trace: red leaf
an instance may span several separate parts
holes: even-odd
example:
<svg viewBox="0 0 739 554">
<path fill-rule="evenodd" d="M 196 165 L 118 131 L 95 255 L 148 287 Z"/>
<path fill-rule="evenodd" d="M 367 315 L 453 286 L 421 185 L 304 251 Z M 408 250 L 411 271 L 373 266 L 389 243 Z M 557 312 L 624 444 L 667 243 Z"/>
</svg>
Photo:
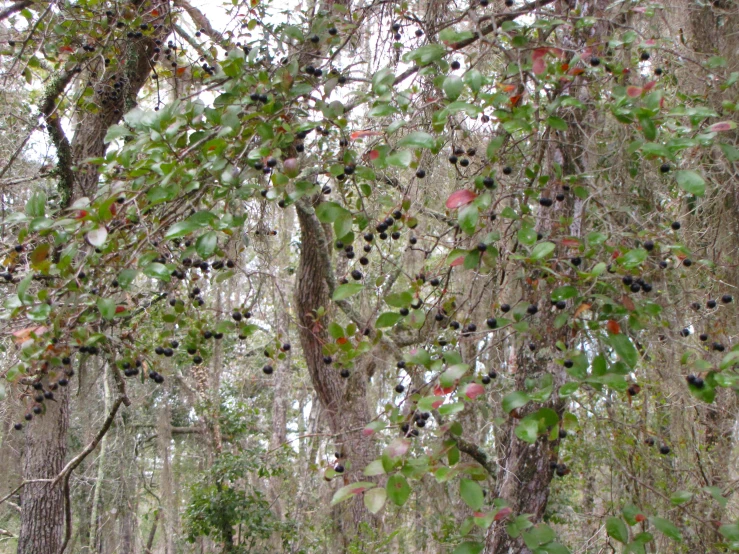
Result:
<svg viewBox="0 0 739 554">
<path fill-rule="evenodd" d="M 510 97 L 510 102 L 513 107 L 517 106 L 520 102 L 523 97 L 522 93 L 517 95 L 514 95 Z"/>
<path fill-rule="evenodd" d="M 577 247 L 580 245 L 580 241 L 577 239 L 570 238 L 566 238 L 561 240 L 561 245 L 567 247 Z"/>
<path fill-rule="evenodd" d="M 608 320 L 606 326 L 609 333 L 613 335 L 618 335 L 621 331 L 620 326 L 618 322 L 614 320 Z"/>
<path fill-rule="evenodd" d="M 644 86 L 643 91 L 646 92 L 647 92 L 652 89 L 656 85 L 656 81 L 650 81 Z"/>
<path fill-rule="evenodd" d="M 375 431 L 373 429 L 369 428 L 364 428 L 362 431 L 362 435 L 366 437 L 373 435 Z"/>
<path fill-rule="evenodd" d="M 379 158 L 380 154 L 378 150 L 372 150 L 369 152 L 369 156 L 370 160 L 374 160 L 378 158 Z"/>
<path fill-rule="evenodd" d="M 444 388 L 437 384 L 434 389 L 434 395 L 437 396 L 443 396 L 447 394 L 449 394 L 454 391 L 455 387 L 453 386 L 448 387 Z"/>
<path fill-rule="evenodd" d="M 75 50 L 71 47 L 66 45 L 59 48 L 61 49 L 58 49 L 62 52 L 72 52 Z"/>
<path fill-rule="evenodd" d="M 634 518 L 636 522 L 642 522 L 646 520 L 646 518 L 643 514 L 639 513 L 640 514 L 636 514 L 635 518 Z"/>
<path fill-rule="evenodd" d="M 496 521 L 500 521 L 506 518 L 512 513 L 512 509 L 509 507 L 506 507 L 502 508 L 495 514 L 494 519 Z"/>
<path fill-rule="evenodd" d="M 484 388 L 481 384 L 477 383 L 469 383 L 466 388 L 465 393 L 466 396 L 471 399 L 475 399 L 478 396 L 484 393 Z"/>
<path fill-rule="evenodd" d="M 708 127 L 708 132 L 713 132 L 728 131 L 736 128 L 736 123 L 729 121 L 725 121 L 723 122 L 719 122 L 712 125 Z"/>
<path fill-rule="evenodd" d="M 509 84 L 507 85 L 502 85 L 501 88 L 503 91 L 504 92 L 511 92 L 515 90 L 517 86 Z"/>
<path fill-rule="evenodd" d="M 584 69 L 582 68 L 577 67 L 572 69 L 569 72 L 570 75 L 576 76 L 581 74 L 584 73 Z"/>
<path fill-rule="evenodd" d="M 124 306 L 116 306 L 115 311 L 115 313 L 121 313 L 127 310 L 126 309 Z"/>
<path fill-rule="evenodd" d="M 186 70 L 186 68 L 184 67 L 179 67 L 181 68 L 177 68 L 176 73 L 179 76 L 184 74 Z"/>
<path fill-rule="evenodd" d="M 634 98 L 639 97 L 642 93 L 642 88 L 634 86 L 629 86 L 626 91 L 628 96 L 632 98 Z"/>
<path fill-rule="evenodd" d="M 348 339 L 344 337 L 341 337 L 336 340 L 337 344 L 342 345 L 346 344 L 348 341 Z"/>
<path fill-rule="evenodd" d="M 464 189 L 455 192 L 451 194 L 448 198 L 446 202 L 446 207 L 449 209 L 456 209 L 460 207 L 468 204 L 472 202 L 477 196 L 474 192 Z"/>
<path fill-rule="evenodd" d="M 547 48 L 538 48 L 533 51 L 532 56 L 532 60 L 535 60 L 543 58 L 548 52 L 550 50 Z"/>
<path fill-rule="evenodd" d="M 546 72 L 546 61 L 542 58 L 533 59 L 532 69 L 535 75 L 540 75 Z"/>
<path fill-rule="evenodd" d="M 463 264 L 464 262 L 465 256 L 461 256 L 459 257 L 450 263 L 450 267 L 455 267 Z"/>
<path fill-rule="evenodd" d="M 355 140 L 361 138 L 373 136 L 380 136 L 383 134 L 377 131 L 361 130 L 363 131 L 357 131 L 353 132 L 350 136 L 351 140 Z"/>
<path fill-rule="evenodd" d="M 75 218 L 78 219 L 82 219 L 88 215 L 88 212 L 84 210 L 79 210 Z"/>
<path fill-rule="evenodd" d="M 434 409 L 438 409 L 444 402 L 443 400 L 437 400 L 432 404 L 432 408 Z"/>
</svg>

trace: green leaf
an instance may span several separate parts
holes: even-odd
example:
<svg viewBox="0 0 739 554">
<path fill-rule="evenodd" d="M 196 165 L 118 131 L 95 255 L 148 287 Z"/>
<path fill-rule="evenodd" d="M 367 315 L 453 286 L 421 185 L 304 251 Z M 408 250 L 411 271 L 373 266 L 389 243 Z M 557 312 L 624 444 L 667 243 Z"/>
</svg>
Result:
<svg viewBox="0 0 739 554">
<path fill-rule="evenodd" d="M 170 240 L 176 238 L 180 238 L 188 235 L 194 231 L 202 227 L 202 224 L 188 220 L 178 222 L 172 225 L 164 236 L 165 240 Z"/>
<path fill-rule="evenodd" d="M 364 492 L 365 491 L 374 488 L 377 484 L 370 482 L 357 482 L 343 487 L 336 491 L 331 501 L 331 506 L 335 505 Z"/>
<path fill-rule="evenodd" d="M 448 75 L 445 79 L 442 85 L 442 88 L 447 98 L 453 101 L 457 99 L 460 96 L 464 86 L 464 82 L 459 76 L 455 75 Z"/>
<path fill-rule="evenodd" d="M 575 287 L 571 286 L 563 286 L 557 288 L 552 291 L 551 298 L 554 301 L 565 300 L 577 296 L 578 291 Z"/>
<path fill-rule="evenodd" d="M 460 544 L 456 547 L 452 554 L 479 554 L 484 548 L 484 544 L 477 542 L 472 542 L 468 541 Z"/>
<path fill-rule="evenodd" d="M 436 43 L 429 44 L 407 53 L 402 57 L 404 62 L 416 61 L 420 65 L 426 65 L 432 62 L 440 60 L 446 54 L 446 49 L 443 45 Z"/>
<path fill-rule="evenodd" d="M 121 288 L 125 289 L 131 284 L 138 274 L 138 271 L 133 269 L 123 269 L 118 275 L 117 280 Z"/>
<path fill-rule="evenodd" d="M 385 504 L 387 497 L 387 493 L 385 489 L 381 488 L 375 488 L 365 492 L 363 500 L 365 506 L 370 513 L 375 514 L 379 512 Z"/>
<path fill-rule="evenodd" d="M 107 144 L 111 142 L 116 139 L 123 137 L 131 136 L 132 134 L 126 127 L 119 125 L 111 125 L 108 129 L 106 134 L 104 138 L 104 143 Z"/>
<path fill-rule="evenodd" d="M 473 93 L 477 93 L 481 89 L 483 77 L 480 71 L 474 68 L 472 68 L 464 74 L 463 79 L 464 83 L 468 86 Z"/>
<path fill-rule="evenodd" d="M 25 213 L 30 217 L 36 218 L 37 217 L 44 217 L 47 200 L 46 194 L 42 191 L 38 191 L 33 193 L 27 202 L 25 208 Z"/>
<path fill-rule="evenodd" d="M 547 117 L 547 124 L 553 129 L 561 131 L 567 131 L 568 126 L 565 120 L 559 117 L 553 116 Z"/>
<path fill-rule="evenodd" d="M 457 364 L 448 368 L 445 372 L 440 375 L 439 380 L 442 387 L 447 388 L 453 386 L 457 380 L 458 380 L 466 373 L 469 368 L 468 364 Z"/>
<path fill-rule="evenodd" d="M 169 281 L 171 276 L 170 277 L 170 272 L 165 265 L 155 262 L 153 262 L 144 267 L 143 270 L 144 275 L 164 281 Z"/>
<path fill-rule="evenodd" d="M 705 194 L 705 181 L 701 175 L 694 171 L 690 170 L 680 170 L 675 172 L 675 177 L 678 184 L 685 191 L 696 196 L 701 197 Z"/>
<path fill-rule="evenodd" d="M 530 401 L 530 397 L 526 392 L 520 391 L 514 391 L 504 396 L 502 403 L 503 410 L 508 413 L 517 408 L 521 407 L 525 405 Z"/>
<path fill-rule="evenodd" d="M 196 251 L 202 258 L 206 259 L 213 255 L 217 247 L 218 240 L 217 235 L 213 230 L 198 237 L 195 246 Z"/>
<path fill-rule="evenodd" d="M 675 506 L 683 504 L 690 501 L 694 495 L 688 491 L 677 491 L 671 495 L 670 500 L 671 504 Z"/>
<path fill-rule="evenodd" d="M 387 158 L 387 163 L 392 166 L 400 168 L 408 168 L 412 160 L 412 155 L 410 151 L 406 150 L 398 150 L 390 154 Z"/>
<path fill-rule="evenodd" d="M 338 301 L 343 300 L 350 297 L 359 292 L 363 289 L 363 285 L 359 283 L 348 283 L 339 286 L 335 289 L 332 298 L 334 301 Z"/>
<path fill-rule="evenodd" d="M 403 318 L 400 314 L 393 312 L 386 312 L 381 314 L 376 321 L 375 326 L 378 328 L 384 328 L 393 326 Z"/>
<path fill-rule="evenodd" d="M 543 242 L 536 245 L 532 251 L 530 258 L 535 261 L 541 260 L 549 256 L 555 250 L 556 246 L 554 243 L 548 242 Z"/>
<path fill-rule="evenodd" d="M 670 538 L 681 543 L 682 537 L 681 533 L 677 527 L 670 521 L 666 519 L 656 516 L 651 516 L 649 520 L 655 527 L 665 535 Z"/>
<path fill-rule="evenodd" d="M 401 308 L 409 306 L 413 300 L 413 293 L 409 290 L 405 291 L 388 294 L 385 298 L 385 303 L 390 306 L 398 308 Z"/>
<path fill-rule="evenodd" d="M 459 210 L 458 219 L 459 225 L 462 230 L 469 235 L 473 235 L 475 233 L 479 217 L 479 211 L 476 205 L 470 204 Z"/>
<path fill-rule="evenodd" d="M 619 356 L 629 367 L 634 368 L 638 360 L 638 352 L 627 335 L 623 334 L 609 335 L 609 342 Z"/>
<path fill-rule="evenodd" d="M 539 431 L 539 425 L 536 420 L 528 418 L 524 418 L 516 427 L 514 431 L 515 435 L 520 439 L 530 444 L 534 444 L 537 440 Z"/>
<path fill-rule="evenodd" d="M 628 269 L 632 269 L 639 266 L 646 259 L 648 254 L 646 250 L 640 248 L 631 250 L 622 257 L 619 260 L 623 267 Z"/>
<path fill-rule="evenodd" d="M 638 117 L 639 121 L 642 128 L 642 132 L 645 138 L 649 141 L 653 141 L 656 139 L 657 133 L 656 127 L 653 121 L 650 117 Z"/>
<path fill-rule="evenodd" d="M 316 215 L 321 223 L 332 223 L 338 219 L 342 215 L 348 211 L 345 208 L 334 202 L 322 202 L 316 209 Z"/>
<path fill-rule="evenodd" d="M 615 517 L 609 517 L 606 521 L 606 530 L 608 535 L 622 543 L 627 544 L 629 540 L 628 528 L 621 518 Z"/>
<path fill-rule="evenodd" d="M 426 148 L 431 149 L 435 147 L 436 141 L 434 137 L 430 134 L 425 132 L 417 131 L 418 132 L 413 132 L 399 140 L 397 146 L 399 147 Z"/>
<path fill-rule="evenodd" d="M 482 489 L 478 483 L 469 479 L 460 479 L 460 495 L 464 502 L 474 511 L 478 511 L 482 508 L 484 501 L 484 495 Z"/>
<path fill-rule="evenodd" d="M 107 320 L 112 320 L 115 316 L 116 304 L 114 300 L 109 298 L 99 298 L 97 301 L 97 306 L 103 318 Z"/>
<path fill-rule="evenodd" d="M 409 497 L 411 492 L 410 486 L 404 476 L 400 474 L 394 474 L 387 480 L 386 489 L 388 498 L 396 505 L 401 506 L 405 504 Z"/>
</svg>

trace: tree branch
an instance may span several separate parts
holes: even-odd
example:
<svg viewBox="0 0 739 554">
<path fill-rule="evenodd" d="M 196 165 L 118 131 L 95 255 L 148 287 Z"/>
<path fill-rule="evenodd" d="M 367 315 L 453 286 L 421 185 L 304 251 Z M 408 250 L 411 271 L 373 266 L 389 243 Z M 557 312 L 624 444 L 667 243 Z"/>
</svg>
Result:
<svg viewBox="0 0 739 554">
<path fill-rule="evenodd" d="M 33 0 L 22 0 L 12 4 L 0 12 L 0 22 L 6 19 L 12 15 L 26 8 L 31 6 L 33 4 Z"/>
<path fill-rule="evenodd" d="M 197 8 L 193 6 L 186 0 L 174 0 L 174 5 L 183 8 L 199 29 L 215 41 L 222 42 L 224 37 L 221 33 L 213 28 L 210 22 L 204 14 Z"/>
<path fill-rule="evenodd" d="M 70 143 L 63 130 L 59 116 L 56 112 L 58 98 L 62 95 L 74 76 L 79 72 L 74 68 L 58 75 L 52 80 L 43 97 L 40 109 L 45 118 L 50 136 L 57 151 L 57 167 L 56 172 L 59 178 L 58 186 L 63 206 L 67 207 L 73 195 L 74 175 L 72 168 L 72 152 Z"/>
</svg>

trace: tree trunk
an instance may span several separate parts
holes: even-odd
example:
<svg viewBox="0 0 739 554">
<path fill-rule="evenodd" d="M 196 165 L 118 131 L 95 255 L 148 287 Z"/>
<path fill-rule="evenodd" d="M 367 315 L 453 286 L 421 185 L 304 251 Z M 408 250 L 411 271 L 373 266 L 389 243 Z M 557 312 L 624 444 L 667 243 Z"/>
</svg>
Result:
<svg viewBox="0 0 739 554">
<path fill-rule="evenodd" d="M 67 449 L 66 439 L 69 422 L 69 387 L 60 387 L 55 395 L 55 399 L 45 402 L 45 414 L 34 417 L 26 429 L 26 443 L 23 462 L 23 477 L 26 482 L 38 479 L 53 479 L 60 473 L 64 465 Z M 18 543 L 18 554 L 57 554 L 63 539 L 65 516 L 65 502 L 63 486 L 59 483 L 53 487 L 48 483 L 29 483 L 23 489 L 21 495 L 21 525 Z"/>
<path fill-rule="evenodd" d="M 328 280 L 332 275 L 328 237 L 330 232 L 320 224 L 311 205 L 302 199 L 296 207 L 301 231 L 301 244 L 296 293 L 300 340 L 314 388 L 327 417 L 331 432 L 336 435 L 336 449 L 342 456 L 342 464 L 350 463 L 352 468 L 344 473 L 344 483 L 360 480 L 363 468 L 372 460 L 374 452 L 371 441 L 361 435 L 361 431 L 370 420 L 366 396 L 368 377 L 372 367 L 363 360 L 359 362 L 348 379 L 341 378 L 336 368 L 323 362 L 322 346 L 330 340 L 327 331 L 329 313 L 318 319 L 317 310 L 322 307 L 327 311 L 330 306 Z M 340 513 L 335 513 L 335 519 L 345 543 L 356 536 L 361 523 L 374 521 L 372 517 L 361 502 L 351 502 L 348 507 L 340 505 Z"/>
</svg>

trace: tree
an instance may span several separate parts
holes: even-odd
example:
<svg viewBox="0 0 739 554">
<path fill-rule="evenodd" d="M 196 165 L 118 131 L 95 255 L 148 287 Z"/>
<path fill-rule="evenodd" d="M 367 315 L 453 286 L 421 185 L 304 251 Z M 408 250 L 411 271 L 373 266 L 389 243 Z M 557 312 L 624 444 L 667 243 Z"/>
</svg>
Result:
<svg viewBox="0 0 739 554">
<path fill-rule="evenodd" d="M 124 496 L 136 494 L 135 510 L 153 515 L 141 551 L 186 549 L 185 540 L 233 553 L 280 547 L 316 551 L 327 537 L 340 551 L 424 550 L 428 536 L 413 536 L 410 521 L 423 522 L 438 551 L 551 553 L 621 542 L 629 552 L 731 549 L 736 539 L 729 464 L 736 387 L 735 234 L 716 221 L 735 210 L 736 161 L 736 41 L 716 29 L 737 17 L 723 6 L 670 13 L 648 4 L 482 1 L 463 6 L 320 3 L 292 14 L 267 1 L 222 8 L 236 24 L 221 24 L 189 2 L 87 0 L 56 5 L 17 1 L 0 12 L 10 31 L 8 75 L 27 80 L 53 149 L 55 190 L 43 184 L 48 175 L 18 175 L 21 162 L 33 166 L 32 139 L 20 141 L 7 186 L 23 186 L 3 216 L 6 345 L 4 379 L 21 409 L 9 421 L 25 435 L 18 552 L 64 552 L 75 534 L 75 513 L 92 526 L 79 540 L 103 551 L 113 543 L 97 514 L 122 500 L 107 497 L 102 477 L 128 470 L 111 462 L 109 432 L 131 445 L 142 476 L 126 480 Z M 107 413 L 89 440 L 79 441 L 71 423 L 103 395 Z M 92 505 L 70 493 L 75 469 L 94 479 Z M 154 437 L 123 426 L 121 410 L 141 423 L 157 421 Z M 695 47 L 698 32 L 714 38 L 715 53 Z M 120 520 L 120 544 L 133 543 L 131 522 Z M 82 463 L 101 444 L 105 445 L 97 466 Z M 312 475 L 289 475 L 298 459 Z M 322 508 L 318 517 L 307 516 L 306 499 Z M 698 422 L 685 421 L 686 409 L 698 413 Z M 679 24 L 686 34 L 661 32 Z M 192 481 L 183 493 L 172 482 Z"/>
</svg>

